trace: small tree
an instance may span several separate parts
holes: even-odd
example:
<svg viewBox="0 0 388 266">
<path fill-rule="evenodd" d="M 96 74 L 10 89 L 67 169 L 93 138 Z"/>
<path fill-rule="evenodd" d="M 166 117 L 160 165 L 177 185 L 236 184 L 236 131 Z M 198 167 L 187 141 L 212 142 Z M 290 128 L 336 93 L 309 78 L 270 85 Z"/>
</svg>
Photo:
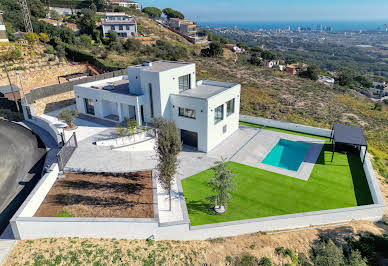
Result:
<svg viewBox="0 0 388 266">
<path fill-rule="evenodd" d="M 169 209 L 171 212 L 171 189 L 177 169 L 179 164 L 178 155 L 182 149 L 182 145 L 175 122 L 167 120 L 163 118 L 156 118 L 153 122 L 154 126 L 157 128 L 155 150 L 157 158 L 157 165 L 155 171 L 158 181 L 164 190 L 168 192 L 169 198 Z"/>
<path fill-rule="evenodd" d="M 125 120 L 126 126 L 129 132 L 134 136 L 136 132 L 135 131 L 138 127 L 137 121 L 134 119 L 125 118 Z"/>
<path fill-rule="evenodd" d="M 215 206 L 215 210 L 218 212 L 223 212 L 226 210 L 228 201 L 232 198 L 230 192 L 235 190 L 235 184 L 233 180 L 234 174 L 232 170 L 228 169 L 229 164 L 224 161 L 223 157 L 221 161 L 217 161 L 215 165 L 212 169 L 214 173 L 214 177 L 211 178 L 208 184 L 212 189 L 212 193 L 216 194 L 207 198 L 207 199 L 211 201 Z"/>
<path fill-rule="evenodd" d="M 75 109 L 63 109 L 58 115 L 58 119 L 59 119 L 63 121 L 67 124 L 67 128 L 74 128 L 75 126 L 73 123 L 73 122 L 77 116 L 78 115 L 78 111 Z"/>
<path fill-rule="evenodd" d="M 173 18 L 183 19 L 185 18 L 183 14 L 180 12 L 176 10 L 170 8 L 166 8 L 161 11 L 164 13 L 164 14 L 168 19 Z"/>
<path fill-rule="evenodd" d="M 61 15 L 55 10 L 50 10 L 49 15 L 51 19 L 56 20 L 58 21 L 62 19 Z"/>
<path fill-rule="evenodd" d="M 34 46 L 39 40 L 39 36 L 35 33 L 31 32 L 26 32 L 24 36 L 26 40 L 30 43 L 30 45 Z"/>
</svg>

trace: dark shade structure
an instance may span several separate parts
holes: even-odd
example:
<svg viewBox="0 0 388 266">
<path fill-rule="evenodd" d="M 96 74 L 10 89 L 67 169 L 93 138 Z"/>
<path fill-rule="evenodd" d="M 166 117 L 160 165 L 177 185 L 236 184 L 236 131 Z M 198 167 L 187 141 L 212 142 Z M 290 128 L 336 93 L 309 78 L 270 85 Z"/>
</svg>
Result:
<svg viewBox="0 0 388 266">
<path fill-rule="evenodd" d="M 349 150 L 356 149 L 361 152 L 362 147 L 365 147 L 365 153 L 362 162 L 364 164 L 366 155 L 367 147 L 367 143 L 364 136 L 363 132 L 361 128 L 357 126 L 344 125 L 340 124 L 334 124 L 332 131 L 331 138 L 333 145 L 332 157 L 331 161 L 333 161 L 334 153 L 336 146 L 340 146 L 344 148 Z"/>
</svg>

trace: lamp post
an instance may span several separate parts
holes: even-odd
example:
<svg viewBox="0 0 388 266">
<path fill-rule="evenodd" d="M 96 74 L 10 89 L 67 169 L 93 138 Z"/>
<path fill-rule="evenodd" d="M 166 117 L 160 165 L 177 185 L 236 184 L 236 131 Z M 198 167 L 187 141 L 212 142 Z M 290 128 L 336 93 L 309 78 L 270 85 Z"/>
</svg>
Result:
<svg viewBox="0 0 388 266">
<path fill-rule="evenodd" d="M 12 84 L 11 80 L 9 76 L 8 69 L 7 71 L 6 63 L 4 63 L 4 68 L 9 82 L 10 86 L 13 96 L 17 109 L 17 110 L 20 114 L 20 110 L 16 97 Z"/>
</svg>

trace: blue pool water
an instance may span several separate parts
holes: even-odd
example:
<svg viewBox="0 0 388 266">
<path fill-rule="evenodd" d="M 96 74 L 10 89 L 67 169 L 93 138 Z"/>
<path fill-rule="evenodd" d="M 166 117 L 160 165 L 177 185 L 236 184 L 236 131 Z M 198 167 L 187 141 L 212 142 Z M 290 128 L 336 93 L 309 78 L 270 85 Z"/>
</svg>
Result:
<svg viewBox="0 0 388 266">
<path fill-rule="evenodd" d="M 280 139 L 278 143 L 274 147 L 267 155 L 261 163 L 289 170 L 297 171 L 306 156 L 307 153 L 310 148 L 310 145 L 304 143 L 291 141 L 283 139 Z"/>
</svg>

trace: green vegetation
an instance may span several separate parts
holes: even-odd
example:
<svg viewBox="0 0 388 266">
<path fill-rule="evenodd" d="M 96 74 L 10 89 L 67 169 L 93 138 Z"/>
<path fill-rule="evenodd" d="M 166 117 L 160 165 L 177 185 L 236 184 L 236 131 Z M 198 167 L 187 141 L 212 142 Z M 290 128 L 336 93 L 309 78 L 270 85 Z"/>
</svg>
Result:
<svg viewBox="0 0 388 266">
<path fill-rule="evenodd" d="M 232 192 L 232 199 L 229 203 L 228 211 L 223 214 L 215 214 L 205 196 L 212 195 L 207 184 L 212 174 L 211 170 L 204 171 L 186 179 L 182 180 L 182 184 L 190 219 L 192 225 L 197 225 L 230 221 L 313 211 L 324 210 L 371 204 L 372 200 L 364 172 L 359 157 L 355 155 L 335 154 L 333 162 L 329 162 L 331 158 L 330 145 L 325 144 L 308 181 L 304 181 L 233 162 L 230 163 L 230 168 L 235 174 L 236 192 Z"/>
<path fill-rule="evenodd" d="M 209 48 L 205 48 L 201 50 L 201 55 L 205 57 L 211 57 L 222 56 L 224 52 L 222 46 L 220 42 L 212 42 L 211 44 L 210 42 Z"/>
<path fill-rule="evenodd" d="M 161 17 L 162 13 L 162 12 L 159 8 L 155 7 L 144 7 L 142 11 L 147 14 L 152 18 L 156 18 Z"/>
<path fill-rule="evenodd" d="M 73 215 L 69 212 L 66 210 L 62 210 L 61 213 L 60 211 L 56 217 L 73 217 Z"/>
<path fill-rule="evenodd" d="M 74 126 L 73 122 L 77 116 L 78 115 L 78 111 L 75 109 L 63 109 L 58 115 L 58 119 L 64 121 L 67 125 L 68 128 L 73 128 Z"/>
<path fill-rule="evenodd" d="M 185 17 L 182 13 L 176 10 L 170 8 L 166 8 L 162 10 L 163 13 L 168 19 L 173 18 L 184 19 Z"/>
</svg>

